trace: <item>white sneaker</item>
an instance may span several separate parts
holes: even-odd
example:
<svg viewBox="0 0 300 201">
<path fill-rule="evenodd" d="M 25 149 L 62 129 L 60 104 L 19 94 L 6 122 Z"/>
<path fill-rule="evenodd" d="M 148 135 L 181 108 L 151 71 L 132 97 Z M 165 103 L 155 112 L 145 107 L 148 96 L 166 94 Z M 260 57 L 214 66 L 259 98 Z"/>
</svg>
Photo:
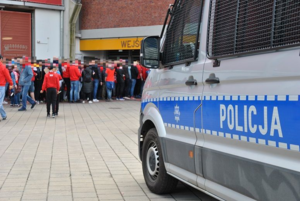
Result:
<svg viewBox="0 0 300 201">
<path fill-rule="evenodd" d="M 118 100 L 123 101 L 126 99 L 121 98 Z"/>
<path fill-rule="evenodd" d="M 117 101 L 120 99 L 116 98 Z"/>
<path fill-rule="evenodd" d="M 95 99 L 93 99 L 93 102 L 99 102 L 99 100 Z"/>
<path fill-rule="evenodd" d="M 85 102 L 86 101 L 82 101 L 83 105 Z"/>
<path fill-rule="evenodd" d="M 89 100 L 89 104 L 92 104 L 94 102 L 90 101 Z"/>
<path fill-rule="evenodd" d="M 128 97 L 124 97 L 124 99 L 129 100 L 131 99 Z"/>
<path fill-rule="evenodd" d="M 8 104 L 8 102 L 4 101 L 3 100 L 3 104 Z"/>
</svg>

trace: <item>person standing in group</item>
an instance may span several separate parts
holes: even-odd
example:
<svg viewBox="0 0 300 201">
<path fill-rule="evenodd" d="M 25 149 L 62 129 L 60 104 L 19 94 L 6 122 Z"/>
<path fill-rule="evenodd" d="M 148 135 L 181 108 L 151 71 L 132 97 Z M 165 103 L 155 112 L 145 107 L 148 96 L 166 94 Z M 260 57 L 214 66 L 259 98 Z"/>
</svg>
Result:
<svg viewBox="0 0 300 201">
<path fill-rule="evenodd" d="M 70 99 L 70 86 L 71 88 L 70 79 L 70 65 L 69 61 L 66 61 L 62 63 L 62 75 L 64 82 L 63 88 L 65 88 L 66 85 L 67 89 L 67 97 L 68 101 L 72 101 Z"/>
<path fill-rule="evenodd" d="M 123 69 L 122 64 L 118 63 L 117 66 L 116 74 L 117 80 L 117 87 L 116 96 L 116 100 L 120 100 L 123 101 L 124 99 L 123 100 L 123 95 L 125 83 L 125 74 Z"/>
<path fill-rule="evenodd" d="M 109 64 L 108 67 L 107 69 L 106 67 L 106 76 L 105 81 L 106 81 L 107 97 L 107 101 L 112 101 L 112 92 L 114 88 L 114 79 L 115 69 L 113 64 Z"/>
<path fill-rule="evenodd" d="M 89 66 L 85 66 L 83 71 L 82 74 L 83 85 L 82 90 L 82 95 L 83 99 L 82 103 L 88 102 L 86 101 L 89 100 L 88 103 L 93 103 L 92 98 L 92 92 L 93 84 L 92 80 L 93 72 L 92 67 L 90 64 Z"/>
<path fill-rule="evenodd" d="M 3 102 L 5 94 L 5 86 L 7 82 L 8 82 L 10 86 L 9 87 L 11 90 L 13 87 L 13 82 L 9 74 L 9 72 L 6 68 L 4 64 L 2 63 L 3 59 L 1 55 L 0 56 L 0 113 L 3 121 L 7 119 L 7 115 L 5 111 L 3 106 Z"/>
<path fill-rule="evenodd" d="M 80 101 L 79 100 L 79 80 L 81 76 L 81 74 L 78 67 L 78 62 L 74 63 L 72 64 L 74 65 L 71 65 L 70 69 L 69 69 L 71 85 L 70 96 L 70 100 L 72 103 Z"/>
<path fill-rule="evenodd" d="M 127 64 L 125 64 L 123 65 L 123 69 L 125 76 L 125 94 L 124 99 L 128 100 L 130 99 L 131 83 L 131 66 Z"/>
<path fill-rule="evenodd" d="M 40 93 L 43 81 L 42 63 L 41 61 L 35 64 L 36 72 L 37 76 L 36 74 L 35 82 L 33 83 L 35 83 L 34 88 L 35 86 L 35 99 L 37 103 L 38 104 L 39 104 L 41 100 L 41 96 Z"/>
<path fill-rule="evenodd" d="M 136 66 L 136 63 L 133 64 L 135 65 L 132 65 L 130 69 L 131 77 L 131 88 L 130 92 L 131 100 L 132 100 L 136 99 L 134 98 L 134 94 L 136 83 L 136 82 L 139 72 Z"/>
<path fill-rule="evenodd" d="M 17 72 L 17 65 L 13 65 L 13 68 L 11 74 L 11 76 L 13 83 L 12 95 L 13 94 L 11 101 L 11 106 L 15 106 L 19 107 L 20 103 L 20 91 L 18 91 L 19 76 Z"/>
<path fill-rule="evenodd" d="M 93 77 L 93 102 L 99 102 L 98 98 L 97 100 L 97 95 L 99 84 L 102 86 L 102 78 L 100 69 L 98 68 L 98 64 L 97 66 L 94 60 L 91 63 L 91 69 L 93 72 L 92 79 Z"/>
<path fill-rule="evenodd" d="M 47 117 L 50 117 L 50 107 L 52 104 L 52 117 L 55 118 L 56 110 L 56 103 L 57 95 L 59 92 L 60 86 L 59 82 L 59 78 L 58 74 L 54 73 L 53 69 L 53 65 L 51 64 L 49 68 L 50 71 L 46 74 L 44 80 L 41 92 L 42 94 L 45 90 L 46 91 L 47 113 Z"/>
<path fill-rule="evenodd" d="M 31 104 L 31 109 L 33 109 L 35 107 L 36 103 L 29 95 L 28 97 L 28 92 L 31 85 L 31 80 L 33 76 L 33 72 L 32 71 L 30 62 L 28 58 L 26 56 L 22 62 L 22 69 L 21 71 L 19 83 L 22 87 L 22 107 L 17 111 L 26 111 L 26 107 L 27 101 Z"/>
<path fill-rule="evenodd" d="M 138 70 L 138 74 L 136 82 L 135 93 L 137 98 L 141 98 L 141 91 L 143 79 L 142 76 L 142 67 L 139 63 L 138 61 L 134 62 L 136 63 L 135 67 L 136 66 Z"/>
<path fill-rule="evenodd" d="M 60 88 L 58 92 L 57 93 L 56 105 L 55 110 L 55 116 L 58 116 L 59 108 L 60 96 L 62 85 L 63 79 L 62 81 L 61 72 L 59 69 L 59 66 L 57 64 L 53 64 L 53 70 L 54 74 L 56 74 L 58 76 L 59 80 L 59 88 Z"/>
<path fill-rule="evenodd" d="M 143 90 L 144 88 L 145 82 L 148 76 L 148 73 L 149 69 L 142 66 L 141 65 L 142 70 L 141 79 L 141 85 L 140 92 L 139 96 L 142 97 Z"/>
<path fill-rule="evenodd" d="M 104 61 L 103 66 L 100 66 L 101 76 L 102 76 L 102 80 L 104 80 L 103 84 L 102 82 L 102 87 L 101 87 L 102 89 L 100 93 L 101 95 L 102 100 L 105 100 L 106 98 L 106 84 L 105 80 L 106 76 L 106 68 L 107 62 L 106 64 Z"/>
<path fill-rule="evenodd" d="M 31 79 L 31 84 L 29 90 L 30 96 L 32 99 L 33 100 L 36 102 L 35 99 L 35 85 L 34 83 L 37 75 L 36 70 L 37 72 L 37 69 L 32 62 L 31 67 L 31 68 L 33 75 Z"/>
</svg>

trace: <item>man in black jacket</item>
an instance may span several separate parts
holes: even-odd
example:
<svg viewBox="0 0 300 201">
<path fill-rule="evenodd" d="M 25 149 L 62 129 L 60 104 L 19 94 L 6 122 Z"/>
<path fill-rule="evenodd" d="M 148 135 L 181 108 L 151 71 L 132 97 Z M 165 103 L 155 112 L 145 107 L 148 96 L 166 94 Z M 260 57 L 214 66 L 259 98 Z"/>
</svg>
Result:
<svg viewBox="0 0 300 201">
<path fill-rule="evenodd" d="M 116 100 L 120 100 L 123 101 L 124 99 L 123 100 L 123 95 L 125 83 L 125 75 L 122 64 L 118 62 L 117 67 L 116 73 L 117 83 Z"/>
<path fill-rule="evenodd" d="M 102 87 L 102 78 L 100 70 L 96 64 L 94 60 L 92 62 L 91 60 L 90 66 L 93 72 L 93 102 L 99 102 L 99 100 L 97 98 L 97 93 L 99 85 L 99 82 Z"/>
<path fill-rule="evenodd" d="M 134 97 L 134 93 L 136 82 L 139 72 L 136 66 L 136 64 L 135 64 L 133 65 L 132 65 L 130 70 L 131 76 L 131 88 L 130 92 L 131 100 L 132 100 L 136 99 Z"/>
</svg>

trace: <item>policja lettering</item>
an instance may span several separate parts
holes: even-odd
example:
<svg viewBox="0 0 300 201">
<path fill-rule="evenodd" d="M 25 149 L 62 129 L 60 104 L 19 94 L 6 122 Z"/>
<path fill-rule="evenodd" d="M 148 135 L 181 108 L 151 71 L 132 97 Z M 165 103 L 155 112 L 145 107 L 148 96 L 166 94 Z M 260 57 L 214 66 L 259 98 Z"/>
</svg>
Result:
<svg viewBox="0 0 300 201">
<path fill-rule="evenodd" d="M 278 107 L 272 107 L 272 117 L 268 119 L 268 107 L 264 106 L 263 111 L 257 111 L 256 107 L 252 105 L 249 107 L 245 105 L 243 109 L 243 118 L 239 118 L 239 105 L 234 105 L 236 106 L 230 105 L 226 106 L 222 104 L 220 106 L 220 128 L 224 128 L 224 123 L 225 125 L 227 121 L 227 125 L 230 130 L 234 130 L 242 132 L 248 132 L 248 128 L 251 133 L 256 133 L 258 130 L 263 136 L 270 132 L 270 136 L 274 136 L 276 129 L 279 137 L 283 139 L 283 136 L 280 119 L 278 109 Z M 258 115 L 260 119 L 263 116 L 263 125 L 258 125 L 253 123 L 253 120 L 257 118 Z M 244 119 L 243 123 L 238 121 Z"/>
</svg>

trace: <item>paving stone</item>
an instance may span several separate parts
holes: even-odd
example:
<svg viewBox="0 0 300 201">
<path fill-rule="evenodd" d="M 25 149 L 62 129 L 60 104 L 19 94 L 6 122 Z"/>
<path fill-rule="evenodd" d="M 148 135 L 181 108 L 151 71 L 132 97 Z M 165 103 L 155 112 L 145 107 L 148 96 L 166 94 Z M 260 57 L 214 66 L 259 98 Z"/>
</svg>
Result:
<svg viewBox="0 0 300 201">
<path fill-rule="evenodd" d="M 136 201 L 151 200 L 155 201 L 174 200 L 200 200 L 199 196 L 183 184 L 171 195 L 157 195 L 150 192 L 144 181 L 141 163 L 138 156 L 137 135 L 139 120 L 140 102 L 134 101 L 116 101 L 109 103 L 99 101 L 101 103 L 89 104 L 70 104 L 64 103 L 60 104 L 60 114 L 56 119 L 46 118 L 46 108 L 45 104 L 38 105 L 32 110 L 20 113 L 14 108 L 5 105 L 5 110 L 10 118 L 0 123 L 0 201 L 84 201 L 119 201 L 123 200 Z"/>
</svg>

